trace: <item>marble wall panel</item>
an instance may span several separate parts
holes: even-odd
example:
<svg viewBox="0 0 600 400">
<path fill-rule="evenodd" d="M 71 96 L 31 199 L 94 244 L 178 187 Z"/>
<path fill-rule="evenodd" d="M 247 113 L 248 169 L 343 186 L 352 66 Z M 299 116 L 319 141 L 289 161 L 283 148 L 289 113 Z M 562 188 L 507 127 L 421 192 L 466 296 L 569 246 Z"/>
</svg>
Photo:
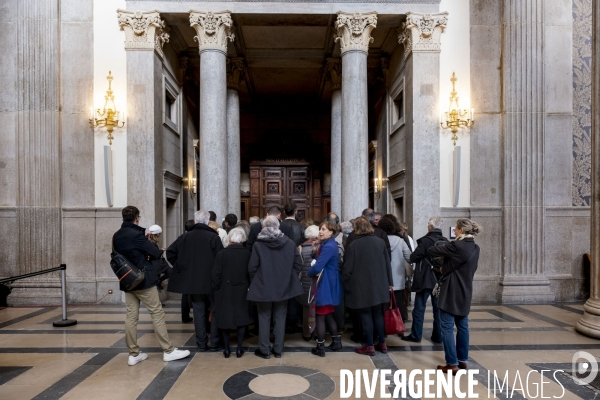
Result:
<svg viewBox="0 0 600 400">
<path fill-rule="evenodd" d="M 546 206 L 570 206 L 571 202 L 572 166 L 572 158 L 571 154 L 572 150 L 568 145 L 571 139 L 573 118 L 571 114 L 547 114 L 545 118 L 544 141 L 544 202 Z"/>
<path fill-rule="evenodd" d="M 0 111 L 0 125 L 4 131 L 0 135 L 0 207 L 7 206 L 16 206 L 18 193 L 17 188 L 17 165 L 16 144 L 17 119 L 18 113 L 13 111 Z M 13 233 L 5 231 L 7 235 L 12 235 Z"/>
<path fill-rule="evenodd" d="M 0 224 L 3 228 L 3 233 L 0 237 L 1 244 L 0 249 L 0 276 L 5 277 L 14 276 L 19 274 L 18 259 L 18 247 L 19 245 L 18 236 L 14 233 L 18 231 L 18 225 L 16 209 L 11 207 L 0 207 Z"/>
<path fill-rule="evenodd" d="M 570 23 L 569 25 L 546 25 L 544 31 L 544 42 L 552 45 L 544 46 L 544 83 L 545 111 L 548 113 L 565 113 L 572 114 L 573 108 L 572 99 L 573 99 L 572 70 L 572 27 Z"/>
<path fill-rule="evenodd" d="M 471 161 L 470 170 L 471 178 L 470 187 L 471 191 L 470 196 L 472 206 L 480 207 L 501 206 L 503 185 L 502 178 L 502 115 L 498 113 L 497 114 L 485 113 L 477 113 L 475 126 L 471 129 L 470 141 L 471 151 L 470 163 Z"/>
<path fill-rule="evenodd" d="M 75 277 L 95 277 L 96 273 L 95 241 L 96 233 L 94 228 L 95 224 L 95 209 L 63 209 L 63 229 L 62 236 L 63 254 L 62 261 L 67 264 L 67 276 L 72 278 Z"/>
<path fill-rule="evenodd" d="M 470 20 L 471 26 L 480 25 L 484 25 L 488 26 L 495 25 L 499 25 L 501 21 L 502 11 L 502 2 L 495 0 L 470 0 Z"/>
<path fill-rule="evenodd" d="M 471 63 L 470 67 L 471 75 L 471 104 L 477 113 L 498 112 L 501 110 L 501 94 L 502 90 L 501 63 L 502 48 L 501 43 L 502 33 L 502 29 L 500 25 L 472 25 L 470 34 L 471 40 Z"/>
</svg>

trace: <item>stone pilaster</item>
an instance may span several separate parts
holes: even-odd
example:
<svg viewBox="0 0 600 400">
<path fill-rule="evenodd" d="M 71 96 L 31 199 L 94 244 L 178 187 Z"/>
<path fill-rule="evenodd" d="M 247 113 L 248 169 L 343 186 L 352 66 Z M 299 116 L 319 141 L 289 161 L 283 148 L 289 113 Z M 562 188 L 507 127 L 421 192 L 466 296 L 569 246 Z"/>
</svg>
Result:
<svg viewBox="0 0 600 400">
<path fill-rule="evenodd" d="M 9 6 L 8 23 L 0 43 L 8 58 L 3 74 L 9 76 L 2 88 L 3 105 L 0 114 L 3 130 L 1 144 L 5 146 L 2 152 L 2 206 L 11 206 L 2 209 L 2 223 L 8 227 L 1 236 L 4 249 L 0 254 L 5 257 L 0 268 L 0 275 L 7 276 L 34 272 L 58 266 L 62 261 L 61 233 L 62 229 L 61 194 L 61 127 L 59 114 L 60 18 L 58 2 L 48 3 L 41 0 L 24 0 Z M 58 304 L 60 300 L 60 285 L 57 272 L 15 282 L 13 293 L 8 300 L 11 304 Z"/>
<path fill-rule="evenodd" d="M 498 293 L 498 301 L 505 303 L 535 303 L 553 301 L 554 296 L 550 289 L 550 282 L 544 275 L 544 199 L 543 195 L 544 175 L 544 99 L 543 18 L 543 0 L 507 0 L 504 6 L 503 94 L 504 184 L 503 217 L 503 274 Z"/>
<path fill-rule="evenodd" d="M 232 31 L 233 23 L 229 11 L 213 12 L 190 11 L 190 23 L 197 33 L 195 39 L 198 43 L 200 56 L 200 131 L 199 135 L 200 147 L 200 175 L 198 184 L 201 209 L 215 211 L 219 220 L 226 215 L 228 206 L 228 190 L 223 189 L 227 187 L 228 172 L 227 133 L 227 100 L 227 83 L 226 64 L 227 42 L 235 39 Z"/>
<path fill-rule="evenodd" d="M 440 214 L 440 168 L 439 117 L 439 55 L 441 48 L 440 38 L 447 21 L 447 13 L 435 14 L 423 14 L 408 12 L 406 21 L 398 31 L 398 39 L 405 47 L 406 66 L 405 71 L 405 89 L 406 121 L 413 121 L 406 125 L 407 130 L 406 149 L 406 165 L 405 210 L 407 222 L 413 231 L 413 237 L 417 238 L 426 234 L 428 218 Z"/>
<path fill-rule="evenodd" d="M 367 59 L 369 43 L 373 40 L 370 34 L 377 24 L 377 16 L 376 12 L 364 13 L 349 13 L 339 12 L 335 23 L 336 35 L 335 40 L 340 42 L 342 62 L 342 75 L 341 128 L 342 135 L 341 148 L 341 159 L 345 161 L 341 173 L 341 219 L 347 220 L 361 215 L 362 210 L 368 206 L 368 98 L 367 75 Z"/>
<path fill-rule="evenodd" d="M 163 178 L 162 165 L 162 129 L 163 99 L 161 50 L 157 49 L 167 40 L 164 30 L 165 25 L 157 11 L 146 12 L 118 10 L 118 21 L 121 28 L 125 33 L 125 48 L 127 52 L 127 119 L 126 123 L 128 156 L 127 163 L 127 203 L 139 207 L 142 218 L 141 226 L 148 227 L 163 220 L 163 200 L 162 187 Z"/>
<path fill-rule="evenodd" d="M 600 4 L 594 0 L 592 4 L 592 31 L 592 120 L 591 143 L 592 159 L 591 182 L 592 187 L 591 206 L 591 242 L 590 297 L 584 305 L 584 316 L 576 323 L 576 330 L 585 335 L 600 339 L 600 30 L 598 26 L 600 22 Z"/>
<path fill-rule="evenodd" d="M 162 48 L 164 44 L 169 41 L 169 29 L 160 18 L 160 14 L 157 10 L 148 12 L 134 11 L 129 11 L 118 9 L 118 21 L 119 25 L 126 35 L 125 46 L 125 50 L 146 50 L 155 49 L 160 56 L 165 57 Z"/>
<path fill-rule="evenodd" d="M 241 84 L 244 78 L 245 67 L 243 58 L 236 57 L 227 59 L 227 134 L 228 186 L 228 205 L 227 212 L 236 214 L 241 219 L 241 193 L 240 182 L 241 176 L 240 153 L 240 119 L 239 92 Z"/>
<path fill-rule="evenodd" d="M 342 66 L 341 59 L 335 58 L 327 58 L 326 62 L 328 79 L 331 85 L 332 92 L 331 113 L 331 210 L 337 214 L 341 212 L 342 182 L 342 140 L 341 119 L 342 97 L 341 93 L 342 75 Z"/>
<path fill-rule="evenodd" d="M 439 53 L 441 49 L 441 35 L 446 25 L 448 13 L 424 14 L 418 13 L 408 12 L 406 19 L 400 30 L 399 42 L 404 45 L 405 56 L 408 56 L 412 51 L 421 52 L 428 52 Z"/>
</svg>

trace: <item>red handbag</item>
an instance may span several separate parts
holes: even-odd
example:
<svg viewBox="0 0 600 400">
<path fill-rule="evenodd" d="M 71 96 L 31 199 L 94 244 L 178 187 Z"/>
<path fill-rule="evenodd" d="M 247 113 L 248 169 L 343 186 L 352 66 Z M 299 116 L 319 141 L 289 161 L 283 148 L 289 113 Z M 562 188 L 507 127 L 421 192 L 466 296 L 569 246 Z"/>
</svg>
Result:
<svg viewBox="0 0 600 400">
<path fill-rule="evenodd" d="M 400 334 L 405 332 L 405 328 L 400 312 L 399 308 L 397 306 L 394 293 L 392 288 L 390 288 L 390 301 L 389 308 L 384 312 L 385 334 L 387 335 Z"/>
</svg>

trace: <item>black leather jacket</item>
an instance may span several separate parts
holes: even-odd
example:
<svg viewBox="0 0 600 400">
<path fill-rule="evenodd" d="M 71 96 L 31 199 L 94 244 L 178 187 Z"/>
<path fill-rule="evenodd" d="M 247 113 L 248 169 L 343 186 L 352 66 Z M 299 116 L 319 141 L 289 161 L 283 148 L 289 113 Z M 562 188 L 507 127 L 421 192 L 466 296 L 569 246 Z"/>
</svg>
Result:
<svg viewBox="0 0 600 400">
<path fill-rule="evenodd" d="M 280 222 L 291 227 L 292 237 L 290 237 L 294 242 L 298 246 L 305 242 L 304 230 L 304 226 L 300 223 L 294 219 L 289 218 Z"/>
</svg>

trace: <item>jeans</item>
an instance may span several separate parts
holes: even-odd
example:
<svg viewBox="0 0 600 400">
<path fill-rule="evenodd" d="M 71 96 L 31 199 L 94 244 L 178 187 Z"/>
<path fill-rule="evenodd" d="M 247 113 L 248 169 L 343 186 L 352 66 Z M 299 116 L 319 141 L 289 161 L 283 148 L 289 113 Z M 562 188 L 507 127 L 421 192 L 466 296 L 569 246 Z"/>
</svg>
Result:
<svg viewBox="0 0 600 400">
<path fill-rule="evenodd" d="M 385 343 L 385 329 L 383 312 L 381 305 L 376 305 L 376 306 L 364 308 L 357 310 L 361 320 L 365 341 L 367 346 L 373 346 L 374 340 L 374 329 L 379 339 L 379 343 Z"/>
<path fill-rule="evenodd" d="M 214 304 L 212 296 L 204 294 L 202 295 L 190 295 L 192 303 L 195 330 L 196 334 L 196 343 L 199 349 L 205 350 L 207 348 L 208 340 L 206 329 L 208 318 L 208 310 L 210 305 Z M 211 347 L 218 347 L 219 343 L 219 332 L 217 326 L 215 311 L 213 310 L 211 326 L 210 327 L 210 335 Z"/>
<path fill-rule="evenodd" d="M 457 316 L 440 309 L 441 330 L 445 356 L 446 364 L 451 366 L 458 365 L 458 361 L 468 363 L 469 337 L 468 316 Z M 457 327 L 456 344 L 454 340 L 454 324 Z"/>
<path fill-rule="evenodd" d="M 125 328 L 125 338 L 127 346 L 129 350 L 129 355 L 136 357 L 140 354 L 140 350 L 137 344 L 137 325 L 139 318 L 139 311 L 140 301 L 145 305 L 151 315 L 153 327 L 160 346 L 166 354 L 172 352 L 174 348 L 169 339 L 164 317 L 165 313 L 160 302 L 157 288 L 154 286 L 147 289 L 125 292 L 125 298 L 127 310 Z"/>
<path fill-rule="evenodd" d="M 440 327 L 439 310 L 437 306 L 437 297 L 431 296 L 431 289 L 424 289 L 415 293 L 415 298 L 414 307 L 412 313 L 412 318 L 411 337 L 420 341 L 422 339 L 422 335 L 425 311 L 428 297 L 429 299 L 430 295 L 433 309 L 433 315 L 434 319 L 433 324 L 432 338 L 438 340 L 441 338 Z"/>
<path fill-rule="evenodd" d="M 276 353 L 282 353 L 284 347 L 285 327 L 288 300 L 285 300 L 277 302 L 257 302 L 259 333 L 259 347 L 261 352 L 266 355 L 270 354 L 270 334 L 271 312 L 273 315 L 273 328 L 274 338 L 273 351 Z"/>
</svg>

